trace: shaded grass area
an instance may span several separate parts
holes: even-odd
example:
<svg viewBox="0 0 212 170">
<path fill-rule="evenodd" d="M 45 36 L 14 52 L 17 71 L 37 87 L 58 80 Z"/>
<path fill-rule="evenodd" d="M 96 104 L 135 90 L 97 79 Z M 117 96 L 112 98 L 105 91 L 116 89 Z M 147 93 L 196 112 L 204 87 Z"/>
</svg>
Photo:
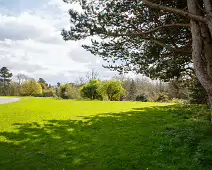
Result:
<svg viewBox="0 0 212 170">
<path fill-rule="evenodd" d="M 164 104 L 148 103 L 82 102 L 65 101 L 43 100 L 26 99 L 21 102 L 15 104 L 2 106 L 0 109 L 7 107 L 11 108 L 11 114 L 14 108 L 20 108 L 15 112 L 21 116 L 21 111 L 25 111 L 25 114 L 33 114 L 32 117 L 37 120 L 26 122 L 26 120 L 33 120 L 29 117 L 22 122 L 20 119 L 13 120 L 11 128 L 0 132 L 0 167 L 3 169 L 102 169 L 201 169 L 212 169 L 212 143 L 210 119 L 209 114 L 204 107 L 183 105 L 164 106 Z M 38 107 L 34 112 L 30 112 L 32 108 L 37 108 L 33 105 L 40 103 L 42 107 L 45 102 L 48 107 L 48 102 L 54 105 L 55 110 L 57 114 L 48 111 L 47 107 L 43 108 Z M 66 113 L 61 106 L 66 106 Z M 4 129 L 9 127 L 9 125 L 4 124 Z M 65 105 L 69 103 L 70 107 Z"/>
</svg>

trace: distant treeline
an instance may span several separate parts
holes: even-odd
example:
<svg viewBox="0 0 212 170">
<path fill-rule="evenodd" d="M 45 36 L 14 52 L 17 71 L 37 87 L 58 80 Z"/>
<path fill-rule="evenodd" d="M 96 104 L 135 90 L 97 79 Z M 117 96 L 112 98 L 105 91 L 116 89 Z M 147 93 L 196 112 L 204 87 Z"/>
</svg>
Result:
<svg viewBox="0 0 212 170">
<path fill-rule="evenodd" d="M 122 75 L 120 76 L 116 76 L 108 80 L 101 81 L 98 73 L 94 71 L 87 73 L 84 77 L 80 77 L 79 80 L 74 83 L 70 83 L 62 84 L 58 82 L 57 85 L 52 85 L 47 83 L 43 78 L 39 78 L 37 81 L 34 79 L 27 76 L 28 75 L 20 74 L 14 76 L 7 67 L 2 67 L 0 70 L 0 96 L 24 96 L 47 97 L 55 97 L 63 99 L 88 100 L 96 100 L 125 101 L 141 101 L 145 102 L 149 101 L 164 102 L 168 102 L 172 101 L 177 102 L 185 102 L 205 104 L 207 102 L 207 98 L 205 96 L 206 93 L 199 82 L 195 79 L 189 80 L 184 80 L 180 79 L 171 81 L 166 83 L 159 80 L 155 81 L 143 76 L 137 76 L 133 78 Z"/>
</svg>

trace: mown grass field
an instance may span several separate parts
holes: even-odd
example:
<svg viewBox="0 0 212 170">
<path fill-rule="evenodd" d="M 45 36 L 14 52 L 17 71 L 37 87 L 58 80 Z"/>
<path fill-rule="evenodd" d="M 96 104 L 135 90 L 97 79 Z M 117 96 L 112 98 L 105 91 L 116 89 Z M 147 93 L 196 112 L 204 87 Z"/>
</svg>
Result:
<svg viewBox="0 0 212 170">
<path fill-rule="evenodd" d="M 176 105 L 153 103 L 125 102 L 78 101 L 49 99 L 27 98 L 23 98 L 20 102 L 4 105 L 0 105 L 0 169 L 85 169 L 92 170 L 97 169 L 101 170 L 112 169 L 116 170 L 119 169 L 184 169 L 212 169 L 212 133 L 209 114 L 204 107 L 200 106 Z"/>
</svg>

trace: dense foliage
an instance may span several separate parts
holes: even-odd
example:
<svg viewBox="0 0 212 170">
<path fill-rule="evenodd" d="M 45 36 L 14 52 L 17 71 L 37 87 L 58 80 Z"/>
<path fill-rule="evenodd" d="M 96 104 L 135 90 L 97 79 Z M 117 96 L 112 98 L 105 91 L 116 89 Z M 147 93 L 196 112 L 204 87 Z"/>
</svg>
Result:
<svg viewBox="0 0 212 170">
<path fill-rule="evenodd" d="M 42 94 L 42 86 L 34 80 L 27 80 L 29 81 L 24 82 L 21 87 L 21 94 L 24 96 L 41 96 Z"/>
<path fill-rule="evenodd" d="M 103 96 L 105 96 L 111 101 L 117 101 L 122 100 L 126 93 L 125 89 L 122 87 L 122 83 L 120 81 L 110 80 L 111 81 L 106 81 L 102 83 L 101 87 L 98 89 L 99 93 Z"/>
<path fill-rule="evenodd" d="M 69 30 L 62 30 L 62 35 L 65 40 L 80 40 L 88 37 L 92 39 L 92 45 L 84 45 L 83 47 L 95 55 L 100 56 L 110 64 L 105 67 L 122 72 L 134 71 L 145 75 L 152 78 L 159 78 L 166 81 L 173 79 L 190 76 L 191 74 L 195 73 L 198 79 L 203 86 L 207 93 L 209 102 L 212 106 L 212 20 L 212 2 L 208 0 L 201 1 L 197 0 L 188 0 L 152 1 L 148 0 L 132 1 L 119 0 L 115 1 L 111 1 L 97 0 L 93 1 L 87 0 L 65 0 L 63 1 L 73 3 L 78 2 L 81 8 L 80 12 L 72 8 L 69 11 L 71 25 Z"/>
<path fill-rule="evenodd" d="M 12 79 L 11 79 L 13 75 L 11 74 L 13 73 L 10 73 L 8 68 L 6 67 L 2 67 L 0 70 L 0 83 L 1 87 L 0 89 L 4 95 L 7 95 L 9 86 Z"/>
<path fill-rule="evenodd" d="M 52 88 L 44 89 L 42 92 L 42 97 L 55 97 L 56 95 L 54 88 L 50 87 Z M 42 85 L 41 84 L 41 86 L 42 86 Z"/>
<path fill-rule="evenodd" d="M 100 93 L 99 95 L 98 89 L 101 85 L 101 81 L 97 80 L 90 80 L 90 82 L 86 84 L 82 87 L 80 91 L 81 91 L 81 93 L 82 97 L 91 99 L 92 100 L 98 99 L 102 99 L 102 97 Z"/>
<path fill-rule="evenodd" d="M 196 78 L 190 79 L 175 79 L 167 83 L 160 81 L 154 81 L 144 76 L 128 77 L 124 75 L 116 76 L 110 80 L 104 81 L 97 80 L 93 79 L 99 74 L 93 71 L 91 73 L 85 75 L 85 79 L 90 81 L 82 81 L 82 77 L 80 77 L 80 81 L 77 83 L 71 83 L 65 84 L 57 83 L 56 87 L 49 84 L 42 78 L 38 79 L 37 84 L 33 79 L 28 77 L 27 75 L 21 74 L 16 75 L 17 81 L 14 81 L 14 77 L 10 77 L 7 82 L 5 87 L 1 80 L 0 85 L 0 95 L 15 96 L 27 95 L 43 97 L 56 97 L 64 99 L 72 99 L 77 100 L 81 99 L 102 100 L 107 100 L 142 101 L 144 102 L 149 101 L 170 102 L 179 103 L 188 102 L 196 104 L 206 104 L 207 102 L 206 92 L 202 86 Z M 38 92 L 34 93 L 33 91 L 36 89 L 40 89 L 40 85 L 42 89 L 42 93 Z M 7 68 L 2 70 L 8 70 L 8 75 L 13 75 Z"/>
<path fill-rule="evenodd" d="M 207 93 L 198 80 L 199 79 L 194 79 L 190 84 L 189 89 L 188 87 L 189 91 L 189 97 L 190 103 L 195 104 L 207 104 Z"/>
<path fill-rule="evenodd" d="M 191 71 L 188 66 L 191 62 L 191 36 L 188 23 L 189 19 L 169 13 L 163 12 L 154 9 L 148 8 L 140 3 L 140 1 L 125 1 L 121 0 L 115 1 L 103 1 L 99 0 L 95 1 L 79 1 L 82 8 L 82 12 L 79 12 L 74 9 L 69 10 L 71 26 L 69 31 L 63 30 L 62 34 L 65 40 L 76 40 L 83 39 L 90 36 L 98 36 L 99 39 L 94 38 L 92 41 L 92 46 L 83 45 L 83 47 L 92 53 L 100 56 L 105 60 L 109 62 L 108 68 L 119 71 L 120 72 L 133 71 L 144 74 L 152 78 L 160 78 L 166 80 L 185 74 Z M 186 8 L 186 2 L 180 1 L 179 3 L 175 1 L 165 1 L 161 4 L 182 9 Z M 172 27 L 171 26 L 173 22 L 177 24 Z M 171 27 L 163 27 L 164 24 Z"/>
<path fill-rule="evenodd" d="M 63 98 L 64 99 L 80 99 L 80 89 L 76 87 L 69 84 L 65 84 L 65 85 L 60 86 L 58 90 L 58 93 L 59 97 Z"/>
</svg>

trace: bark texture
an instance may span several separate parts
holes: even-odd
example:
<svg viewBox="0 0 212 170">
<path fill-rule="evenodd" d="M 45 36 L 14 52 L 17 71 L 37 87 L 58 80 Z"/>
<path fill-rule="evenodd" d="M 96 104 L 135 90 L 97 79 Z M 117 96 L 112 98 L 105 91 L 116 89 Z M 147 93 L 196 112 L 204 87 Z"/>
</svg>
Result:
<svg viewBox="0 0 212 170">
<path fill-rule="evenodd" d="M 211 1 L 207 0 L 203 0 L 205 4 L 200 4 L 202 3 L 198 0 L 187 0 L 188 8 L 189 12 L 195 15 L 206 17 L 207 22 L 203 23 L 193 19 L 191 19 L 191 23 L 192 43 L 192 56 L 195 72 L 200 82 L 203 86 L 207 92 L 209 97 L 208 101 L 210 106 L 212 105 L 212 37 L 211 39 L 212 31 L 212 19 L 211 17 L 207 17 L 211 11 Z M 205 6 L 205 8 L 206 14 L 200 10 L 199 6 Z M 208 5 L 207 9 L 206 5 Z"/>
</svg>

